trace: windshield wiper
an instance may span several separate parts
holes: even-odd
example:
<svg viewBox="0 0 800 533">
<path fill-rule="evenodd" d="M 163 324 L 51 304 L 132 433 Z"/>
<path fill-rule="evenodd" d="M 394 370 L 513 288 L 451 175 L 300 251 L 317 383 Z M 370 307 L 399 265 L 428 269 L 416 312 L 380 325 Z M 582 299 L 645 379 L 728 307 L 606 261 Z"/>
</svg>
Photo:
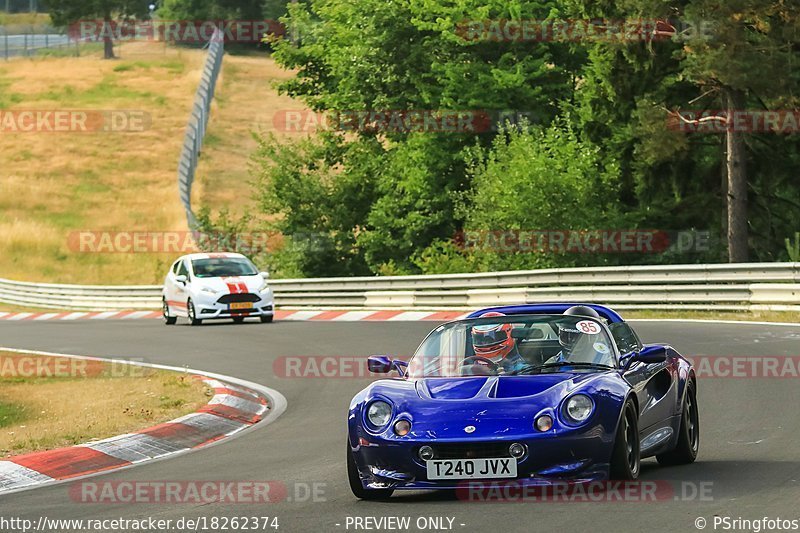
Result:
<svg viewBox="0 0 800 533">
<path fill-rule="evenodd" d="M 606 370 L 612 370 L 614 367 L 608 365 L 596 363 L 560 361 L 560 362 L 549 363 L 542 365 L 528 365 L 517 370 L 504 374 L 507 375 L 519 375 L 544 369 L 551 368 L 556 368 L 566 366 L 585 368 L 598 368 Z"/>
</svg>

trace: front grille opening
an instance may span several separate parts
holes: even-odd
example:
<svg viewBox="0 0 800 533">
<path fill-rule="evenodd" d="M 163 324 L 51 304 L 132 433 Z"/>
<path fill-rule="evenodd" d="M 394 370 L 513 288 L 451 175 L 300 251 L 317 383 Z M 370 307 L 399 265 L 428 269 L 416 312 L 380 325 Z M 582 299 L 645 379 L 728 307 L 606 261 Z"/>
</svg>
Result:
<svg viewBox="0 0 800 533">
<path fill-rule="evenodd" d="M 461 443 L 433 444 L 429 445 L 434 449 L 434 459 L 467 459 L 500 458 L 511 457 L 508 448 L 510 443 L 497 442 L 499 443 Z M 418 454 L 420 448 L 417 448 L 414 454 Z"/>
<path fill-rule="evenodd" d="M 229 294 L 221 296 L 217 301 L 218 303 L 223 304 L 250 302 L 252 303 L 260 301 L 260 297 L 258 295 L 251 293 L 243 293 L 239 294 Z"/>
</svg>

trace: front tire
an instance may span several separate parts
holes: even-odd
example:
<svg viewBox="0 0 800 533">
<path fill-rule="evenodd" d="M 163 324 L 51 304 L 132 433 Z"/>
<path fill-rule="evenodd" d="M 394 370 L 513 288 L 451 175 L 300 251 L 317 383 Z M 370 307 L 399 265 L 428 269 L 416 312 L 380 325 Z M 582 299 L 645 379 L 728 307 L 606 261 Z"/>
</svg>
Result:
<svg viewBox="0 0 800 533">
<path fill-rule="evenodd" d="M 366 489 L 363 487 L 353 453 L 348 442 L 347 447 L 347 471 L 350 488 L 355 497 L 364 500 L 384 500 L 390 498 L 394 489 Z"/>
<path fill-rule="evenodd" d="M 246 317 L 233 317 L 233 322 L 237 324 L 241 324 L 244 322 L 245 318 Z"/>
<path fill-rule="evenodd" d="M 177 317 L 169 316 L 169 307 L 167 302 L 164 297 L 162 300 L 162 314 L 164 321 L 165 325 L 174 325 L 177 321 Z"/>
<path fill-rule="evenodd" d="M 610 467 L 610 477 L 615 480 L 632 481 L 638 478 L 640 471 L 640 443 L 638 429 L 638 414 L 633 401 L 627 400 L 623 408 L 622 415 L 617 432 Z"/>
<path fill-rule="evenodd" d="M 699 450 L 699 413 L 696 398 L 696 386 L 694 381 L 690 381 L 687 386 L 686 396 L 678 436 L 678 441 L 676 447 L 671 451 L 655 456 L 661 466 L 668 466 L 685 464 L 689 464 L 695 461 Z"/>
<path fill-rule="evenodd" d="M 261 315 L 260 318 L 261 323 L 272 323 L 273 321 L 273 315 Z"/>
<path fill-rule="evenodd" d="M 196 318 L 196 311 L 193 303 L 190 298 L 187 302 L 187 312 L 189 321 L 192 326 L 196 326 L 202 324 L 202 320 Z"/>
</svg>

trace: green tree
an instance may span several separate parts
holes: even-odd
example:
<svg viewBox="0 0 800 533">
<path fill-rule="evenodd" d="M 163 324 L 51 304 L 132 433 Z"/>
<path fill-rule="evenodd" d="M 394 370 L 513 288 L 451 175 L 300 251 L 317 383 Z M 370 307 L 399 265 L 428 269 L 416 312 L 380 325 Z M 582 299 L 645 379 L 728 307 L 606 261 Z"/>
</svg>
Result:
<svg viewBox="0 0 800 533">
<path fill-rule="evenodd" d="M 694 82 L 704 90 L 711 91 L 722 102 L 730 118 L 737 111 L 744 110 L 749 101 L 775 105 L 779 108 L 796 107 L 799 101 L 795 92 L 799 87 L 796 71 L 797 47 L 800 42 L 800 21 L 796 3 L 779 0 L 691 0 L 677 13 L 693 19 L 709 21 L 715 30 L 711 36 L 698 35 L 683 48 L 683 67 L 686 78 Z M 744 134 L 729 123 L 726 134 L 727 235 L 729 262 L 743 262 L 748 260 L 748 183 L 747 158 Z"/>
<path fill-rule="evenodd" d="M 111 28 L 113 17 L 123 18 L 127 17 L 144 16 L 148 11 L 147 2 L 136 0 L 48 0 L 47 5 L 51 19 L 56 26 L 67 26 L 83 19 L 102 19 L 106 28 Z M 110 31 L 104 31 L 104 59 L 114 59 L 113 40 Z"/>
<path fill-rule="evenodd" d="M 578 256 L 556 249 L 526 250 L 527 243 L 507 251 L 492 238 L 506 231 L 523 231 L 560 230 L 589 231 L 603 228 L 614 229 L 628 226 L 619 203 L 619 168 L 615 163 L 605 164 L 600 148 L 581 140 L 565 118 L 546 128 L 510 128 L 496 137 L 490 148 L 478 148 L 473 152 L 470 172 L 473 186 L 464 203 L 465 233 L 478 235 L 463 251 L 486 269 L 524 269 L 540 267 L 567 266 L 588 261 L 602 263 L 607 260 L 600 255 Z"/>
<path fill-rule="evenodd" d="M 364 140 L 347 143 L 335 134 L 323 134 L 317 139 L 310 138 L 296 143 L 281 144 L 270 136 L 260 139 L 259 149 L 255 156 L 258 171 L 256 185 L 259 193 L 261 210 L 271 216 L 267 227 L 284 234 L 285 246 L 268 260 L 280 274 L 295 276 L 354 275 L 370 273 L 362 254 L 355 245 L 358 231 L 365 223 L 370 207 L 375 199 L 375 181 L 380 172 L 383 154 L 380 145 L 374 141 Z"/>
<path fill-rule="evenodd" d="M 597 44 L 592 46 L 578 105 L 583 129 L 590 139 L 618 158 L 623 170 L 623 197 L 629 206 L 640 211 L 644 220 L 661 224 L 668 221 L 686 226 L 718 227 L 726 236 L 729 261 L 746 261 L 749 247 L 760 260 L 774 259 L 787 229 L 783 208 L 796 212 L 797 185 L 795 180 L 798 145 L 796 139 L 765 135 L 746 135 L 729 128 L 722 136 L 682 133 L 665 128 L 668 120 L 678 123 L 677 112 L 667 116 L 668 110 L 696 109 L 791 109 L 797 107 L 798 74 L 791 66 L 797 55 L 798 18 L 795 9 L 782 2 L 762 0 L 706 1 L 625 0 L 621 2 L 570 0 L 572 11 L 586 17 L 659 19 L 676 25 L 672 39 L 655 42 Z M 747 243 L 750 231 L 758 237 Z M 776 198 L 783 210 L 774 207 Z M 752 201 L 748 210 L 748 195 Z"/>
<path fill-rule="evenodd" d="M 230 0 L 223 2 L 216 0 L 165 0 L 158 11 L 158 16 L 163 19 L 170 20 L 259 20 L 264 18 L 265 5 L 263 0 Z M 275 2 L 270 1 L 266 4 L 272 11 L 275 7 Z M 282 10 L 278 10 L 278 16 L 283 15 Z"/>
<path fill-rule="evenodd" d="M 312 0 L 306 4 L 291 4 L 286 21 L 289 35 L 299 35 L 298 41 L 280 40 L 274 43 L 276 60 L 284 67 L 298 71 L 296 76 L 279 87 L 286 94 L 300 99 L 317 112 L 422 111 L 434 114 L 440 110 L 457 110 L 495 116 L 507 110 L 524 113 L 548 124 L 558 112 L 558 99 L 575 91 L 575 77 L 561 66 L 562 58 L 569 56 L 569 49 L 557 43 L 497 42 L 464 38 L 463 23 L 472 20 L 547 17 L 556 1 L 481 2 L 464 0 L 455 4 L 428 0 L 411 2 Z M 495 134 L 490 130 L 447 133 L 434 131 L 416 132 L 400 129 L 386 131 L 363 129 L 338 137 L 341 150 L 358 138 L 380 147 L 382 165 L 376 175 L 376 197 L 358 230 L 357 249 L 372 272 L 414 272 L 419 270 L 410 257 L 438 239 L 450 239 L 460 227 L 460 220 L 454 216 L 454 193 L 469 189 L 463 149 L 476 143 L 487 146 Z M 368 169 L 346 169 L 362 174 Z"/>
</svg>

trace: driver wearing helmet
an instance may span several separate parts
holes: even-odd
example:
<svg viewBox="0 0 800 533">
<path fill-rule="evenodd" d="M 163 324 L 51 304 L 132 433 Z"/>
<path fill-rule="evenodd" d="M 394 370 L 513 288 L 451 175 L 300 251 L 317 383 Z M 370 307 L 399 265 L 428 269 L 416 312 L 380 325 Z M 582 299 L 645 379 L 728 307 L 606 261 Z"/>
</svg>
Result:
<svg viewBox="0 0 800 533">
<path fill-rule="evenodd" d="M 512 335 L 513 324 L 509 323 L 475 325 L 471 330 L 473 347 L 475 356 L 488 360 L 496 364 L 506 372 L 512 371 L 526 365 L 517 348 L 516 343 Z M 504 313 L 490 312 L 481 316 L 481 318 L 496 317 L 505 317 Z M 486 362 L 476 358 L 474 365 L 489 366 Z"/>
<path fill-rule="evenodd" d="M 596 335 L 579 330 L 576 324 L 558 324 L 558 337 L 561 350 L 557 355 L 549 359 L 546 364 L 565 362 L 595 363 L 604 358 L 607 354 L 597 351 L 595 343 L 591 342 Z M 600 315 L 593 309 L 587 306 L 573 306 L 566 310 L 562 315 L 601 319 Z"/>
</svg>

